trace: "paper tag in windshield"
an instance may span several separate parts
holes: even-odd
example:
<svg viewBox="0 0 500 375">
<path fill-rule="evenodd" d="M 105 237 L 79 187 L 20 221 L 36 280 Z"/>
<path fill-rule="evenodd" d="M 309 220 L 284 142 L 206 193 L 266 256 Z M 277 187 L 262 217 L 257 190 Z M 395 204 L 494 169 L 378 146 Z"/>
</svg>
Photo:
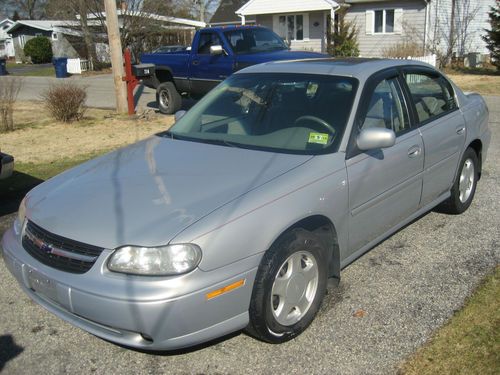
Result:
<svg viewBox="0 0 500 375">
<path fill-rule="evenodd" d="M 328 134 L 324 133 L 320 133 L 312 132 L 309 134 L 309 138 L 308 143 L 312 143 L 326 145 L 328 142 Z"/>
</svg>

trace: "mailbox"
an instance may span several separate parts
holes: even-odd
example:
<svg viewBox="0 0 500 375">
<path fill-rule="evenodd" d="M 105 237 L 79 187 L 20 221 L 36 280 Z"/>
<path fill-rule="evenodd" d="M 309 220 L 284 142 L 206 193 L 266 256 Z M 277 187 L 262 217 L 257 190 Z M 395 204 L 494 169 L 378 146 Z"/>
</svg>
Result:
<svg viewBox="0 0 500 375">
<path fill-rule="evenodd" d="M 155 70 L 155 65 L 153 64 L 138 64 L 132 66 L 132 72 L 134 76 L 138 79 L 146 78 L 149 77 L 154 76 Z"/>
</svg>

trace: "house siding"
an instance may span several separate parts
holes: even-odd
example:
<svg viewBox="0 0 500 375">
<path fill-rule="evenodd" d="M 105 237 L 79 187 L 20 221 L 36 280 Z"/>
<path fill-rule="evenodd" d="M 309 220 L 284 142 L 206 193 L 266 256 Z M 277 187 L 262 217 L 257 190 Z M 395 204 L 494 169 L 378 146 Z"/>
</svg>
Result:
<svg viewBox="0 0 500 375">
<path fill-rule="evenodd" d="M 24 53 L 24 46 L 27 41 L 39 35 L 47 37 L 51 42 L 52 50 L 54 57 L 67 57 L 71 58 L 78 57 L 78 53 L 76 51 L 66 38 L 64 34 L 60 33 L 57 33 L 58 40 L 52 40 L 52 31 L 42 30 L 25 26 L 15 30 L 12 34 L 14 44 L 15 56 L 16 62 L 25 62 L 28 60 Z M 23 46 L 20 39 L 24 36 L 24 44 Z"/>
<path fill-rule="evenodd" d="M 324 51 L 324 12 L 320 11 L 316 12 L 294 13 L 290 14 L 309 14 L 309 20 L 308 22 L 309 26 L 309 38 L 299 41 L 292 40 L 290 47 L 293 50 L 302 50 L 318 52 Z M 268 28 L 273 29 L 273 14 L 266 14 L 264 15 L 257 15 L 257 24 L 261 25 Z M 279 13 L 279 15 L 285 14 L 287 13 Z M 314 26 L 317 22 L 318 26 Z"/>
<path fill-rule="evenodd" d="M 418 0 L 410 1 L 379 2 L 352 4 L 346 15 L 346 20 L 355 23 L 358 29 L 358 42 L 361 57 L 383 57 L 384 51 L 399 43 L 410 40 L 421 46 L 423 54 L 423 31 L 425 27 L 425 2 Z M 402 28 L 401 33 L 393 33 L 381 34 L 383 33 L 368 34 L 366 30 L 366 10 L 374 11 L 380 9 L 402 9 Z M 414 32 L 417 29 L 422 34 L 415 37 Z"/>
</svg>

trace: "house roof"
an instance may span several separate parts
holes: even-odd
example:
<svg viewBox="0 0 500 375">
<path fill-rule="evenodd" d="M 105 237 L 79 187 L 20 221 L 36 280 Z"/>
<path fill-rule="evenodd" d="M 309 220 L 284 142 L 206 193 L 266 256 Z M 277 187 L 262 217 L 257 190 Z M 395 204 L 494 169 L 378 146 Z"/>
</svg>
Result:
<svg viewBox="0 0 500 375">
<path fill-rule="evenodd" d="M 242 7 L 248 0 L 222 0 L 219 6 L 210 20 L 210 24 L 219 24 L 240 23 L 241 19 L 237 16 L 236 11 Z M 255 21 L 251 19 L 247 19 L 246 22 L 250 22 Z"/>
<path fill-rule="evenodd" d="M 119 8 L 117 11 L 117 16 L 140 17 L 147 18 L 158 21 L 163 22 L 172 23 L 190 26 L 199 27 L 205 27 L 206 23 L 205 22 L 188 19 L 168 16 L 164 16 L 152 13 L 143 12 L 135 11 L 123 11 Z M 94 14 L 88 14 L 86 19 L 94 19 L 100 17 L 106 17 L 106 12 L 101 12 L 98 16 Z M 76 16 L 79 18 L 79 15 Z"/>
<path fill-rule="evenodd" d="M 80 22 L 68 20 L 18 20 L 5 32 L 10 33 L 23 26 L 26 26 L 45 31 L 62 31 L 62 28 L 67 27 L 78 26 Z"/>
<path fill-rule="evenodd" d="M 0 21 L 0 26 L 4 24 L 5 23 L 9 23 L 13 24 L 14 22 L 14 21 L 8 18 L 6 18 Z"/>
<path fill-rule="evenodd" d="M 251 0 L 236 11 L 237 14 L 246 15 L 268 14 L 285 13 L 305 12 L 312 11 L 330 10 L 339 6 L 338 2 L 331 0 L 310 0 L 306 1 L 302 0 L 276 0 L 272 1 L 266 0 Z"/>
</svg>

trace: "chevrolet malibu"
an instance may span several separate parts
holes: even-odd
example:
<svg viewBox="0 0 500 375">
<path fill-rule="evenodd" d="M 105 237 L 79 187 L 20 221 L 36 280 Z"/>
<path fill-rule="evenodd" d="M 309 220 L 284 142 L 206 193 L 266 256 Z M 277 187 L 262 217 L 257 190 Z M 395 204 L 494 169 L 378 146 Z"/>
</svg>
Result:
<svg viewBox="0 0 500 375">
<path fill-rule="evenodd" d="M 21 203 L 15 225 L 5 233 L 2 243 L 4 262 L 27 294 L 46 309 L 74 325 L 109 341 L 146 350 L 167 350 L 191 346 L 243 329 L 258 339 L 273 343 L 286 342 L 304 331 L 313 320 L 321 304 L 328 282 L 339 280 L 341 270 L 385 238 L 434 207 L 455 215 L 467 210 L 473 199 L 490 140 L 487 106 L 478 94 L 465 94 L 437 70 L 423 63 L 399 60 L 317 59 L 268 63 L 241 70 L 219 85 L 186 113 L 177 113 L 177 123 L 169 130 L 86 163 L 50 179 L 29 192 Z"/>
</svg>

